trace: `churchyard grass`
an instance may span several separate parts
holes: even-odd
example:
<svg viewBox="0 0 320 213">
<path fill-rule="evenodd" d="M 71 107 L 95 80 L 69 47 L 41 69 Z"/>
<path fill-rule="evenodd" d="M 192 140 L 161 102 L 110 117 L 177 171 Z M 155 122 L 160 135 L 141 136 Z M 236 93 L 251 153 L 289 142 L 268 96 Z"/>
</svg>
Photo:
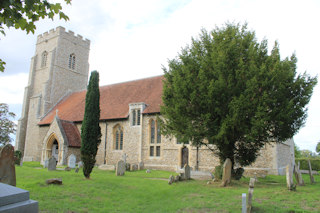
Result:
<svg viewBox="0 0 320 213">
<path fill-rule="evenodd" d="M 174 172 L 151 170 L 151 174 L 144 171 L 126 172 L 124 176 L 116 176 L 114 171 L 105 171 L 95 168 L 91 174 L 91 180 L 85 179 L 81 170 L 76 174 L 74 170 L 68 171 L 59 170 L 55 171 L 48 171 L 40 166 L 38 162 L 25 162 L 22 167 L 16 165 L 17 183 L 17 187 L 28 190 L 30 194 L 31 199 L 39 201 L 39 206 L 40 212 L 241 212 L 241 193 L 248 193 L 248 188 L 249 178 L 243 178 L 239 181 L 232 181 L 231 186 L 225 187 L 219 187 L 220 183 L 214 183 L 207 185 L 207 181 L 203 180 L 194 180 L 178 182 L 171 185 L 168 184 L 168 178 L 171 174 L 176 175 Z M 286 187 L 286 181 L 285 176 L 268 176 L 264 178 L 259 178 L 259 182 L 255 183 L 253 198 L 253 212 L 320 212 L 320 179 L 319 175 L 315 176 L 316 183 L 311 186 L 308 174 L 303 176 L 306 186 L 297 186 L 297 191 L 288 191 Z M 62 178 L 64 185 L 46 185 L 45 181 L 51 178 Z"/>
</svg>

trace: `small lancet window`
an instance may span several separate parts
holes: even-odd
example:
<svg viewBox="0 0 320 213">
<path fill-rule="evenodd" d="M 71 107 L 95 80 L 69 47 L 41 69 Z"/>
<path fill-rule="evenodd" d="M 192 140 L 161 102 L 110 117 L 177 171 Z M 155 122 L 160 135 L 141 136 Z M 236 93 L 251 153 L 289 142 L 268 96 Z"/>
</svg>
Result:
<svg viewBox="0 0 320 213">
<path fill-rule="evenodd" d="M 119 126 L 118 125 L 115 129 L 115 131 L 114 146 L 115 150 L 123 150 L 123 129 Z"/>
<path fill-rule="evenodd" d="M 41 59 L 41 68 L 46 67 L 47 63 L 47 58 L 48 54 L 45 50 L 42 54 Z"/>
<path fill-rule="evenodd" d="M 69 59 L 69 66 L 68 64 L 69 69 L 75 70 L 75 58 L 76 60 L 75 54 L 71 53 L 73 54 L 70 54 Z"/>
</svg>

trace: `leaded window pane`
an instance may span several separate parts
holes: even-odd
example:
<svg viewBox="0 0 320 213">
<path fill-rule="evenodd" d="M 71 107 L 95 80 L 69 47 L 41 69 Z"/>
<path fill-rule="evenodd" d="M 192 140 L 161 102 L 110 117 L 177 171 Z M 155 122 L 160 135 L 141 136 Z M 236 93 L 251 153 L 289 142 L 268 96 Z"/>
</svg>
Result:
<svg viewBox="0 0 320 213">
<path fill-rule="evenodd" d="M 119 148 L 119 132 L 117 129 L 116 134 L 116 145 L 115 143 L 116 147 L 115 147 L 117 151 Z"/>
<path fill-rule="evenodd" d="M 136 125 L 136 111 L 134 110 L 132 110 L 132 126 Z"/>
<path fill-rule="evenodd" d="M 140 125 L 140 120 L 141 114 L 140 110 L 137 110 L 137 125 Z"/>
<path fill-rule="evenodd" d="M 157 122 L 157 143 L 161 143 L 161 135 L 160 126 L 159 122 Z"/>
<path fill-rule="evenodd" d="M 154 143 L 155 137 L 155 122 L 153 119 L 151 122 L 151 136 L 150 140 L 151 138 L 150 143 Z"/>
<path fill-rule="evenodd" d="M 150 149 L 150 156 L 154 156 L 154 146 L 151 146 Z"/>
<path fill-rule="evenodd" d="M 120 150 L 124 149 L 123 148 L 123 132 L 121 129 L 120 134 Z"/>
<path fill-rule="evenodd" d="M 156 149 L 156 156 L 159 157 L 160 157 L 160 146 L 157 146 Z"/>
</svg>

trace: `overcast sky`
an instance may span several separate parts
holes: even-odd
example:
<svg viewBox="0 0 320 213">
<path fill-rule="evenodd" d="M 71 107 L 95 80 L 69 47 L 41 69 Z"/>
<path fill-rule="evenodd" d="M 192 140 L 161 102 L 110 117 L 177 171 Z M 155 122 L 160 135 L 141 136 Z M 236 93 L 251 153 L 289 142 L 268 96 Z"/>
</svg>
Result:
<svg viewBox="0 0 320 213">
<path fill-rule="evenodd" d="M 191 37 L 197 37 L 202 27 L 210 30 L 227 22 L 248 23 L 248 28 L 255 31 L 259 41 L 264 38 L 268 39 L 270 51 L 276 39 L 280 43 L 281 58 L 285 58 L 295 52 L 298 59 L 297 69 L 298 73 L 306 72 L 312 76 L 320 74 L 319 52 L 320 46 L 320 24 L 320 0 L 270 0 L 266 1 L 250 0 L 183 0 L 179 1 L 169 0 L 89 0 L 73 0 L 71 5 L 63 5 L 63 11 L 71 18 L 68 22 L 57 20 L 43 20 L 36 23 L 37 29 L 35 34 L 29 34 L 13 28 L 5 29 L 6 37 L 0 35 L 0 58 L 7 63 L 5 73 L 0 73 L 0 102 L 9 103 L 9 109 L 17 114 L 20 119 L 24 88 L 27 84 L 31 57 L 34 55 L 37 35 L 56 27 L 61 26 L 83 36 L 91 41 L 90 58 L 89 57 L 90 71 L 98 70 L 100 74 L 100 85 L 104 85 L 163 74 L 162 65 L 167 66 L 167 60 L 174 58 L 181 49 L 191 42 Z M 315 89 L 310 103 L 306 124 L 294 138 L 295 142 L 300 148 L 315 151 L 315 147 L 320 138 L 320 85 L 318 84 Z"/>
</svg>

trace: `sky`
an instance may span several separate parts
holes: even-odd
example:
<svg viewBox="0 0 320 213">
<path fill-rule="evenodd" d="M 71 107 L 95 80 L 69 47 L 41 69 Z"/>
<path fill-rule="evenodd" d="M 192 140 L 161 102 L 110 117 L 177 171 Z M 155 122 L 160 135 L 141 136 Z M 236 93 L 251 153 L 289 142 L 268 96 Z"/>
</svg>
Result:
<svg viewBox="0 0 320 213">
<path fill-rule="evenodd" d="M 37 36 L 58 26 L 62 26 L 91 41 L 89 63 L 89 71 L 97 70 L 100 74 L 100 85 L 104 85 L 149 77 L 163 74 L 162 66 L 167 67 L 168 60 L 176 57 L 183 47 L 191 43 L 191 37 L 197 38 L 202 28 L 209 31 L 222 26 L 227 22 L 248 23 L 248 29 L 255 31 L 258 40 L 267 39 L 271 51 L 275 41 L 279 42 L 281 58 L 290 57 L 294 52 L 298 58 L 297 73 L 307 72 L 310 76 L 319 76 L 320 70 L 319 56 L 320 42 L 319 36 L 320 32 L 320 0 L 270 0 L 266 1 L 250 0 L 138 0 L 73 0 L 71 5 L 65 5 L 62 0 L 63 11 L 71 18 L 68 22 L 56 18 L 52 21 L 47 19 L 36 22 L 37 29 L 34 34 L 27 34 L 23 31 L 12 28 L 5 28 L 6 36 L 0 35 L 0 58 L 6 62 L 6 68 L 4 73 L 0 73 L 0 103 L 9 103 L 9 110 L 17 114 L 16 120 L 20 119 L 24 89 L 27 85 L 31 58 L 34 54 Z M 294 141 L 300 149 L 308 149 L 315 152 L 316 143 L 320 141 L 320 82 L 314 89 L 313 95 L 308 106 L 308 117 L 305 124 L 294 137 Z"/>
</svg>

